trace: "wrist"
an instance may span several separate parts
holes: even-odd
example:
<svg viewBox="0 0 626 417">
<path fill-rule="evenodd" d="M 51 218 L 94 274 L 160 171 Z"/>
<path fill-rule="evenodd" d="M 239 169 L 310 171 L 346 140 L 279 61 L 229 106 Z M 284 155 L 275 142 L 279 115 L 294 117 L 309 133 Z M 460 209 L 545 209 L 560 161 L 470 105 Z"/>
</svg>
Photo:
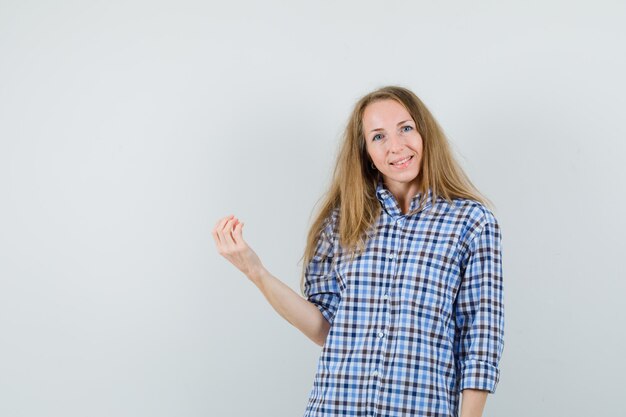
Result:
<svg viewBox="0 0 626 417">
<path fill-rule="evenodd" d="M 249 269 L 251 270 L 246 274 L 249 279 L 259 288 L 261 284 L 264 277 L 267 273 L 267 270 L 262 266 L 264 265 L 258 265 L 257 267 Z"/>
</svg>

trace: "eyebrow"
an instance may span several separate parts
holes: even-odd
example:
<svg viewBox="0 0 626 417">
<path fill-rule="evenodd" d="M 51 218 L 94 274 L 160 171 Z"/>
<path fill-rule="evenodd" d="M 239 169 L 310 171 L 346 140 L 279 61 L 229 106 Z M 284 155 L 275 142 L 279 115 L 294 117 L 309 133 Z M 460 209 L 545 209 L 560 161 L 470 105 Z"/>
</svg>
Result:
<svg viewBox="0 0 626 417">
<path fill-rule="evenodd" d="M 411 122 L 412 120 L 410 119 L 408 119 L 397 123 L 397 126 L 401 125 L 407 122 Z M 385 129 L 381 128 L 375 128 L 377 129 L 373 129 L 369 132 L 383 131 Z"/>
</svg>

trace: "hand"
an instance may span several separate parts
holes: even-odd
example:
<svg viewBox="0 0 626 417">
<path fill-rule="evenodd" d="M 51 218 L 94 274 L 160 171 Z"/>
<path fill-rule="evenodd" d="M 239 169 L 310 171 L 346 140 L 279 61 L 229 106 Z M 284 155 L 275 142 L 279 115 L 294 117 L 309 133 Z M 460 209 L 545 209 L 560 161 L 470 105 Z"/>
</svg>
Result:
<svg viewBox="0 0 626 417">
<path fill-rule="evenodd" d="M 214 239 L 219 253 L 246 275 L 249 279 L 254 280 L 254 276 L 263 266 L 259 258 L 244 240 L 242 234 L 243 224 L 235 217 L 232 215 L 223 218 L 218 221 L 212 233 Z"/>
</svg>

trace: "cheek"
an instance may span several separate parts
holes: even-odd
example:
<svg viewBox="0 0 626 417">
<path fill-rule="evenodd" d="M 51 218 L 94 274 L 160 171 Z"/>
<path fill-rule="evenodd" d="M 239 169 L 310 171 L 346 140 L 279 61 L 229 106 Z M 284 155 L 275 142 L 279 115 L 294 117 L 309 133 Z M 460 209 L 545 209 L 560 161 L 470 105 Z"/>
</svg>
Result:
<svg viewBox="0 0 626 417">
<path fill-rule="evenodd" d="M 369 146 L 366 146 L 366 152 L 370 159 L 374 161 L 378 160 L 377 159 L 377 156 L 375 151 Z"/>
<path fill-rule="evenodd" d="M 416 141 L 417 146 L 420 152 L 421 154 L 423 150 L 423 141 L 421 137 L 422 136 L 418 136 L 417 140 Z"/>
<path fill-rule="evenodd" d="M 379 152 L 370 152 L 369 154 L 371 159 L 376 163 L 380 165 L 382 165 L 384 161 L 384 159 L 383 155 Z"/>
</svg>

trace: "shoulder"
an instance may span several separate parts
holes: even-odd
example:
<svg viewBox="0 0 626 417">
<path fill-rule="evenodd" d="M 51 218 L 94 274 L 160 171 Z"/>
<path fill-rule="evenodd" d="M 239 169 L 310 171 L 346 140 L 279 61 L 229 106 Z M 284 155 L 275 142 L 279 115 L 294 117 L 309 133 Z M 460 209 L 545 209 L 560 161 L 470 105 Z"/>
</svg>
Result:
<svg viewBox="0 0 626 417">
<path fill-rule="evenodd" d="M 462 198 L 455 198 L 451 200 L 447 200 L 440 196 L 436 203 L 426 211 L 430 218 L 435 220 L 451 222 L 455 224 L 468 229 L 467 231 L 470 232 L 487 224 L 497 224 L 497 220 L 494 214 L 490 209 L 480 202 L 472 199 Z"/>
<path fill-rule="evenodd" d="M 487 207 L 479 201 L 468 199 L 459 198 L 453 200 L 453 204 L 459 215 L 465 222 L 468 226 L 481 227 L 487 224 L 497 224 L 497 220 L 493 212 Z"/>
<path fill-rule="evenodd" d="M 472 247 L 476 244 L 477 239 L 480 235 L 497 246 L 500 236 L 500 227 L 497 219 L 493 212 L 483 204 L 475 200 L 458 198 L 453 200 L 451 207 L 456 213 L 460 228 L 459 231 L 459 252 L 462 258 L 472 251 Z"/>
<path fill-rule="evenodd" d="M 339 207 L 335 207 L 329 214 L 325 219 L 322 225 L 321 233 L 325 235 L 329 238 L 334 238 L 338 231 L 338 224 L 339 214 L 340 210 Z"/>
<path fill-rule="evenodd" d="M 482 203 L 476 200 L 464 198 L 455 198 L 451 200 L 446 200 L 440 197 L 435 205 L 435 214 L 455 218 L 456 222 L 470 227 L 483 225 L 487 223 L 497 223 L 496 217 L 492 211 Z"/>
<path fill-rule="evenodd" d="M 338 213 L 338 209 L 332 209 L 324 218 L 316 233 L 317 233 L 315 248 L 311 257 L 311 262 L 318 263 L 328 258 L 332 259 L 335 255 L 337 244 L 337 233 Z"/>
<path fill-rule="evenodd" d="M 338 227 L 339 209 L 335 207 L 324 219 L 318 232 L 316 253 L 324 252 L 328 255 L 335 251 L 338 234 Z"/>
</svg>

